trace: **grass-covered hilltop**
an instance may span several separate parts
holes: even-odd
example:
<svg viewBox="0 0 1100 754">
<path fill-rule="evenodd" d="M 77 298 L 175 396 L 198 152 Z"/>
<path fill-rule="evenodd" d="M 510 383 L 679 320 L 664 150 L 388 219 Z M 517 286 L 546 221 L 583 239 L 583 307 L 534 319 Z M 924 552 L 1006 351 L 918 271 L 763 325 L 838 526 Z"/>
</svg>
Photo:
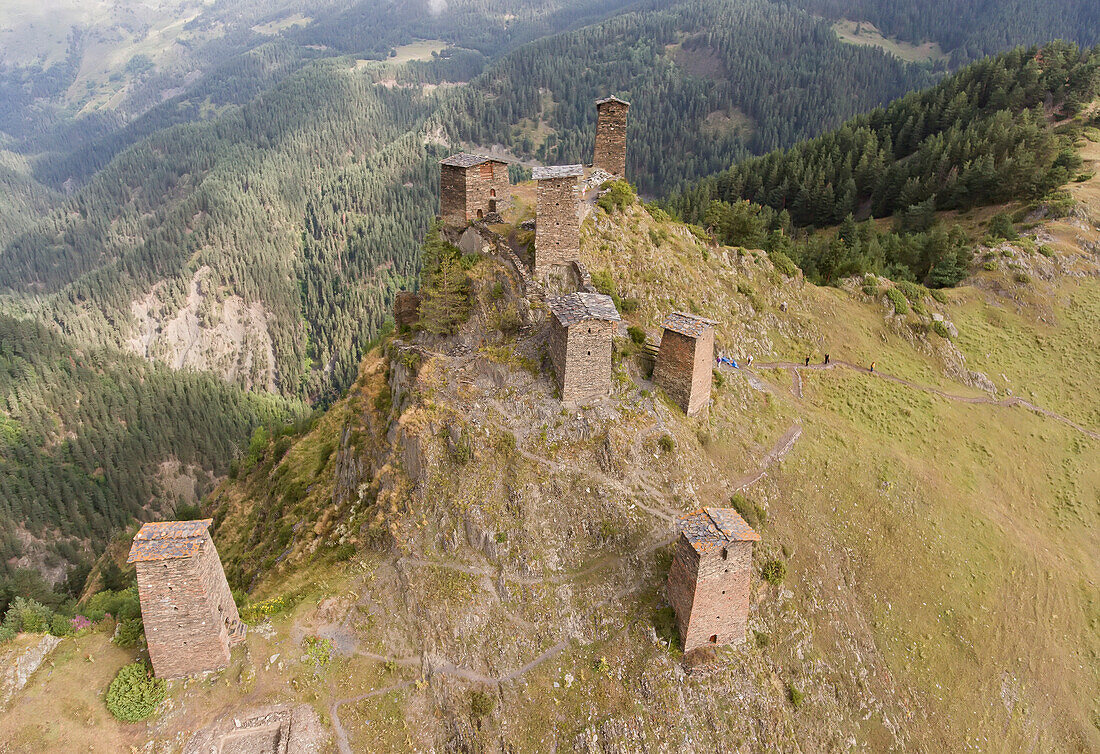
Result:
<svg viewBox="0 0 1100 754">
<path fill-rule="evenodd" d="M 39 668 L 0 685 L 0 751 L 209 751 L 254 719 L 288 726 L 291 750 L 519 752 L 780 751 L 1091 751 L 1100 749 L 1100 331 L 1100 113 L 1097 54 L 1058 44 L 989 59 L 804 145 L 744 163 L 666 201 L 644 202 L 625 181 L 609 182 L 586 208 L 579 260 L 624 318 L 615 338 L 611 394 L 572 408 L 559 402 L 547 346 L 547 303 L 516 270 L 530 262 L 535 189 L 521 180 L 499 223 L 479 224 L 480 252 L 431 225 L 419 255 L 420 322 L 380 332 L 348 388 L 324 411 L 286 425 L 268 416 L 210 494 L 180 516 L 213 518 L 212 535 L 248 632 L 220 673 L 164 684 L 146 677 L 143 629 L 127 556 L 134 527 L 112 539 L 77 604 L 13 603 L 1 631 L 0 664 Z M 756 531 L 746 643 L 684 654 L 665 587 L 679 517 L 702 506 L 733 506 Z M 716 348 L 738 364 L 714 369 L 710 410 L 690 419 L 654 385 L 652 352 L 666 314 L 678 309 L 715 321 Z M 815 200 L 817 183 L 833 188 L 833 200 L 803 218 L 795 207 Z M 290 413 L 287 402 L 234 409 Z M 855 192 L 840 205 L 837 189 L 850 181 Z"/>
</svg>

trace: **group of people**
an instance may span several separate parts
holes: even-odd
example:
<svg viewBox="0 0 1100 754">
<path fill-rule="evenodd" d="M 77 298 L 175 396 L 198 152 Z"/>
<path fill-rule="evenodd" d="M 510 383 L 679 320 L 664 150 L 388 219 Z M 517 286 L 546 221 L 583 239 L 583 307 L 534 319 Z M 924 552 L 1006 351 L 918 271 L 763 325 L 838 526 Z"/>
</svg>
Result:
<svg viewBox="0 0 1100 754">
<path fill-rule="evenodd" d="M 723 350 L 718 350 L 716 361 L 718 367 L 726 365 L 736 369 L 742 368 L 733 357 Z M 830 354 L 826 353 L 822 363 L 827 366 L 830 365 Z M 751 367 L 753 363 L 753 356 L 749 355 L 745 366 Z M 872 361 L 869 368 L 870 373 L 875 373 L 876 362 Z M 806 367 L 810 367 L 811 357 L 806 355 L 804 363 Z"/>
</svg>

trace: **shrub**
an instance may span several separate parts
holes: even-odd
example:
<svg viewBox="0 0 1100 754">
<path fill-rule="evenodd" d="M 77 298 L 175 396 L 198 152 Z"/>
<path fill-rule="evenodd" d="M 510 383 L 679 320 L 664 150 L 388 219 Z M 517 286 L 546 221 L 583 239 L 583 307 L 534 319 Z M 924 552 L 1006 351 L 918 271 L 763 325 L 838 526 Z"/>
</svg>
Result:
<svg viewBox="0 0 1100 754">
<path fill-rule="evenodd" d="M 596 202 L 607 214 L 612 214 L 617 211 L 622 211 L 635 202 L 636 196 L 630 184 L 623 180 L 612 180 L 604 183 L 600 188 L 606 191 Z"/>
<path fill-rule="evenodd" d="M 642 328 L 632 325 L 628 327 L 628 334 L 632 342 L 638 345 L 643 345 L 646 341 L 647 337 L 645 332 Z"/>
<path fill-rule="evenodd" d="M 755 645 L 759 648 L 767 647 L 770 643 L 770 637 L 764 632 L 754 630 L 753 633 Z"/>
<path fill-rule="evenodd" d="M 773 559 L 764 563 L 761 572 L 762 578 L 770 584 L 775 585 L 781 584 L 785 579 L 787 572 L 787 564 L 781 560 Z"/>
<path fill-rule="evenodd" d="M 658 609 L 653 618 L 653 626 L 656 634 L 659 639 L 670 648 L 678 650 L 681 645 L 674 609 L 670 606 L 666 605 Z"/>
<path fill-rule="evenodd" d="M 49 629 L 49 633 L 54 636 L 60 637 L 67 636 L 74 631 L 69 617 L 61 614 L 53 614 Z"/>
<path fill-rule="evenodd" d="M 1001 213 L 994 215 L 991 219 L 989 225 L 989 235 L 995 239 L 1002 239 L 1011 241 L 1018 239 L 1018 234 L 1013 225 L 1011 217 L 1006 213 Z"/>
<path fill-rule="evenodd" d="M 906 298 L 903 293 L 896 288 L 891 288 L 886 290 L 886 295 L 892 304 L 896 314 L 901 315 L 906 315 L 909 311 L 909 307 Z"/>
<path fill-rule="evenodd" d="M 10 628 L 13 632 L 44 633 L 49 630 L 53 617 L 53 613 L 49 608 L 34 600 L 21 597 L 16 597 L 11 603 L 4 618 L 4 625 Z"/>
<path fill-rule="evenodd" d="M 896 286 L 905 296 L 910 302 L 919 303 L 924 297 L 925 289 L 921 286 L 915 283 L 908 281 L 898 281 Z"/>
<path fill-rule="evenodd" d="M 933 332 L 945 339 L 950 339 L 951 335 L 949 330 L 945 323 L 938 320 L 934 320 L 931 325 Z"/>
<path fill-rule="evenodd" d="M 946 294 L 943 290 L 939 289 L 931 289 L 929 292 L 933 299 L 942 304 L 948 304 L 948 298 Z"/>
<path fill-rule="evenodd" d="M 799 269 L 792 259 L 782 251 L 774 250 L 768 252 L 768 256 L 775 268 L 781 273 L 787 277 L 796 277 L 798 273 Z"/>
<path fill-rule="evenodd" d="M 593 665 L 595 672 L 605 674 L 610 671 L 610 665 L 606 657 L 600 657 Z"/>
<path fill-rule="evenodd" d="M 334 645 L 330 639 L 310 636 L 305 638 L 304 643 L 306 654 L 306 662 L 316 667 L 321 668 L 326 666 L 332 661 Z"/>
<path fill-rule="evenodd" d="M 93 624 L 88 618 L 83 615 L 77 615 L 70 619 L 70 633 L 78 633 L 90 629 Z"/>
<path fill-rule="evenodd" d="M 794 707 L 796 709 L 800 708 L 804 702 L 805 696 L 804 692 L 800 691 L 793 683 L 789 682 L 787 683 L 788 698 Z"/>
<path fill-rule="evenodd" d="M 475 718 L 481 718 L 491 713 L 495 705 L 495 700 L 493 696 L 488 693 L 481 691 L 473 691 L 471 694 L 471 711 Z"/>
<path fill-rule="evenodd" d="M 659 448 L 664 452 L 670 452 L 674 450 L 675 446 L 675 441 L 670 435 L 664 434 L 659 438 L 658 443 Z"/>
<path fill-rule="evenodd" d="M 120 622 L 118 628 L 117 633 L 114 639 L 114 643 L 121 648 L 132 648 L 137 646 L 143 633 L 143 623 L 141 618 L 128 618 Z"/>
<path fill-rule="evenodd" d="M 765 509 L 739 492 L 734 494 L 729 501 L 731 505 L 752 528 L 758 531 L 766 524 L 767 518 L 767 513 Z"/>
<path fill-rule="evenodd" d="M 151 716 L 165 696 L 166 690 L 166 683 L 153 677 L 149 668 L 140 660 L 123 667 L 112 681 L 106 694 L 106 707 L 118 719 L 125 722 L 135 722 L 144 720 Z"/>
</svg>

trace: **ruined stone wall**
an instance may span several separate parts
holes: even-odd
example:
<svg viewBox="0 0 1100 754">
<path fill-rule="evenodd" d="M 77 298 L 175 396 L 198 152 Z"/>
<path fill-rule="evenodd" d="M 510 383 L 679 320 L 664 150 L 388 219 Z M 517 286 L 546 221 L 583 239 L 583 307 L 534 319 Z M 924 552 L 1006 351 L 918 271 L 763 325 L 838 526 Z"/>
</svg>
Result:
<svg viewBox="0 0 1100 754">
<path fill-rule="evenodd" d="M 150 658 L 157 678 L 173 678 L 225 667 L 230 659 L 224 624 L 218 626 L 209 601 L 212 565 L 209 559 L 200 557 L 137 562 L 137 577 L 140 602 Z M 230 595 L 227 600 L 235 617 L 236 608 Z M 218 560 L 211 546 L 212 558 Z M 222 571 L 219 562 L 216 570 Z"/>
<path fill-rule="evenodd" d="M 745 541 L 733 542 L 725 548 L 714 546 L 700 557 L 685 538 L 681 535 L 669 579 L 669 598 L 677 614 L 677 621 L 684 652 L 701 646 L 712 645 L 738 644 L 744 641 L 749 611 L 752 558 L 752 542 Z"/>
<path fill-rule="evenodd" d="M 537 194 L 535 250 L 534 272 L 541 275 L 555 265 L 563 265 L 579 259 L 580 235 L 578 179 L 575 177 L 545 179 L 538 181 Z"/>
<path fill-rule="evenodd" d="M 707 327 L 697 340 L 667 329 L 663 333 L 654 371 L 654 382 L 688 415 L 695 415 L 708 406 L 711 391 L 714 336 L 713 328 Z"/>
<path fill-rule="evenodd" d="M 627 106 L 616 102 L 608 102 L 598 107 L 598 114 L 593 166 L 620 177 L 625 177 L 626 153 Z"/>
<path fill-rule="evenodd" d="M 614 330 L 614 323 L 601 320 L 590 320 L 577 323 L 567 328 L 561 326 L 556 317 L 551 317 L 551 333 L 550 344 L 551 358 L 563 403 L 573 404 L 605 396 L 610 391 L 612 366 L 612 338 Z"/>
<path fill-rule="evenodd" d="M 465 169 L 449 165 L 440 165 L 440 213 L 445 225 L 455 227 L 461 227 L 467 223 L 466 208 L 466 186 Z"/>
</svg>

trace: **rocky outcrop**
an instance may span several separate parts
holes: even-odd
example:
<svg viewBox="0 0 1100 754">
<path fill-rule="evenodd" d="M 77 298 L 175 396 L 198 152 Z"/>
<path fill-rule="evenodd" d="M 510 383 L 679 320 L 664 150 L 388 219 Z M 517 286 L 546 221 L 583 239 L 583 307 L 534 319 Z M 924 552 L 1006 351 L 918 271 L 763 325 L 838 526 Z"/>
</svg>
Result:
<svg viewBox="0 0 1100 754">
<path fill-rule="evenodd" d="M 4 708 L 26 685 L 33 674 L 37 671 L 48 656 L 58 645 L 62 639 L 49 635 L 45 635 L 34 645 L 21 653 L 13 652 L 14 658 L 8 656 L 6 665 L 0 673 L 0 709 Z"/>
</svg>

